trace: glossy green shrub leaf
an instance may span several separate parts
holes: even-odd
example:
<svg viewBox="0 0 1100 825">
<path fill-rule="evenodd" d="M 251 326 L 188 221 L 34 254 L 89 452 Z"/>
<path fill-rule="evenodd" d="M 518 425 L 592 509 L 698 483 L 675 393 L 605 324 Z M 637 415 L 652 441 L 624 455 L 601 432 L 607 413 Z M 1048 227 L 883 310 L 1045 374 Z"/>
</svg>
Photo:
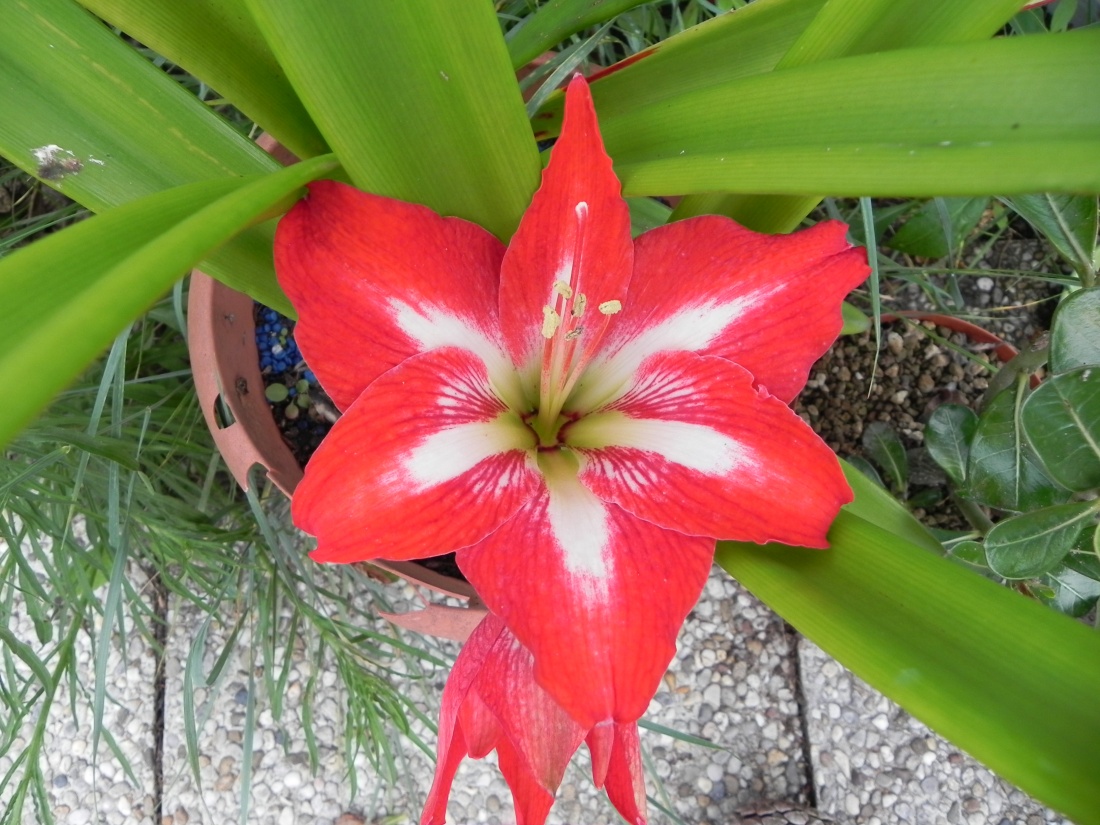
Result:
<svg viewBox="0 0 1100 825">
<path fill-rule="evenodd" d="M 895 430 L 888 423 L 876 421 L 868 424 L 863 433 L 861 440 L 863 448 L 876 464 L 883 470 L 893 487 L 905 497 L 908 486 L 908 462 L 905 448 Z"/>
<path fill-rule="evenodd" d="M 1100 634 L 844 511 L 830 531 L 831 549 L 819 550 L 719 542 L 717 562 L 801 632 L 879 690 L 1014 784 L 1081 824 L 1100 822 L 1100 783 L 1095 782 L 1095 766 L 1100 763 L 1100 706 L 1094 699 L 1100 679 Z"/>
<path fill-rule="evenodd" d="M 299 157 L 311 157 L 329 150 L 252 19 L 243 0 L 188 0 L 184 3 L 137 0 L 77 0 L 86 8 L 207 83 Z"/>
<path fill-rule="evenodd" d="M 990 568 L 999 575 L 1008 579 L 1024 579 L 1037 577 L 1052 571 L 1061 563 L 1096 513 L 1096 506 L 1090 502 L 1078 502 L 1045 508 L 1011 517 L 996 524 L 986 536 L 985 550 Z"/>
<path fill-rule="evenodd" d="M 935 198 L 922 205 L 885 244 L 891 248 L 912 255 L 932 259 L 939 259 L 954 254 L 978 223 L 989 201 L 986 197 L 970 198 Z"/>
<path fill-rule="evenodd" d="M 1000 509 L 1018 512 L 1037 509 L 1066 501 L 1070 492 L 1059 487 L 1046 475 L 1024 436 L 1018 413 L 1025 391 L 1022 383 L 998 394 L 981 414 L 971 445 L 967 473 L 969 479 L 968 496 L 979 503 Z"/>
<path fill-rule="evenodd" d="M 538 184 L 540 165 L 522 99 L 491 2 L 428 1 L 375 3 L 311 3 L 246 0 L 254 18 L 298 94 L 355 185 L 376 194 L 424 204 L 444 215 L 455 215 L 475 222 L 505 239 L 510 237 Z"/>
<path fill-rule="evenodd" d="M 1098 205 L 1096 196 L 1066 194 L 1025 194 L 1001 199 L 1036 228 L 1078 272 L 1095 271 L 1094 257 L 1096 252 L 1098 225 Z"/>
<path fill-rule="evenodd" d="M 1092 366 L 1050 376 L 1024 403 L 1021 414 L 1025 435 L 1051 478 L 1070 490 L 1085 491 L 1100 488 L 1100 366 Z"/>
<path fill-rule="evenodd" d="M 1097 603 L 1100 593 L 1100 581 L 1082 574 L 1067 566 L 1063 566 L 1042 577 L 1041 582 L 1051 589 L 1052 595 L 1040 599 L 1064 614 L 1075 617 L 1085 616 Z"/>
<path fill-rule="evenodd" d="M 972 540 L 965 540 L 953 545 L 948 554 L 948 558 L 970 568 L 978 570 L 987 570 L 989 566 L 984 545 L 980 542 Z"/>
<path fill-rule="evenodd" d="M 601 24 L 626 11 L 651 0 L 549 0 L 511 29 L 506 36 L 507 45 L 513 68 L 518 70 L 570 36 L 586 28 Z"/>
<path fill-rule="evenodd" d="M 854 335 L 867 331 L 871 326 L 871 319 L 862 311 L 848 302 L 843 302 L 841 307 L 842 313 L 843 323 L 841 335 Z"/>
<path fill-rule="evenodd" d="M 851 456 L 846 459 L 850 465 L 876 484 L 886 490 L 886 485 L 874 464 L 860 456 Z"/>
<path fill-rule="evenodd" d="M 153 195 L 87 220 L 0 260 L 0 306 L 20 308 L 0 325 L 0 382 L 19 391 L 10 393 L 0 421 L 0 444 L 5 444 L 48 400 L 80 371 L 112 338 L 184 273 L 216 248 L 247 226 L 289 206 L 303 183 L 333 171 L 337 164 L 330 156 L 313 159 L 271 175 L 204 181 Z"/>
<path fill-rule="evenodd" d="M 1100 531 L 1094 526 L 1089 526 L 1078 540 L 1066 558 L 1066 565 L 1076 571 L 1093 579 L 1100 580 Z"/>
<path fill-rule="evenodd" d="M 1052 325 L 1050 349 L 1050 367 L 1055 373 L 1066 372 L 1082 366 L 1100 366 L 1100 286 L 1076 291 L 1064 299 L 1056 310 Z"/>
<path fill-rule="evenodd" d="M 936 409 L 929 418 L 924 433 L 925 445 L 929 453 L 956 486 L 962 487 L 967 482 L 967 466 L 971 444 L 978 426 L 978 417 L 970 408 L 955 404 L 944 404 Z"/>
</svg>

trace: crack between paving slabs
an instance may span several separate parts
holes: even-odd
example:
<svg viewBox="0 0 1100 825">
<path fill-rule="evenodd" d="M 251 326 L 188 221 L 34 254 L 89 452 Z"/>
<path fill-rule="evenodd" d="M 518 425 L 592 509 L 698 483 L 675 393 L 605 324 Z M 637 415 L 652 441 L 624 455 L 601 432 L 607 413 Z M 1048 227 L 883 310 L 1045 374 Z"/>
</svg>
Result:
<svg viewBox="0 0 1100 825">
<path fill-rule="evenodd" d="M 159 823 L 163 822 L 164 791 L 163 762 L 164 752 L 166 683 L 165 664 L 168 629 L 168 591 L 156 572 L 148 572 L 152 588 L 152 601 L 155 615 L 153 625 L 155 666 L 154 675 L 154 704 L 152 768 L 153 772 L 154 822 Z"/>
<path fill-rule="evenodd" d="M 784 621 L 784 630 L 787 637 L 794 671 L 795 691 L 804 760 L 808 785 L 806 792 L 808 806 L 816 810 L 818 806 L 811 741 L 809 733 L 808 702 L 805 691 L 799 647 L 800 636 L 793 626 Z"/>
</svg>

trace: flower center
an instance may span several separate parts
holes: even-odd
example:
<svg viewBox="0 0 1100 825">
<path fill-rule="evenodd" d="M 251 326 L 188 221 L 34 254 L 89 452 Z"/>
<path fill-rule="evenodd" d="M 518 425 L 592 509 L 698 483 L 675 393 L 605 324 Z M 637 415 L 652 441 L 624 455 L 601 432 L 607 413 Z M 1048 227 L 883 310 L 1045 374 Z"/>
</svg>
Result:
<svg viewBox="0 0 1100 825">
<path fill-rule="evenodd" d="M 544 339 L 537 422 L 532 424 L 544 445 L 552 433 L 556 444 L 556 432 L 564 422 L 559 420 L 568 396 L 597 350 L 597 346 L 607 329 L 611 316 L 622 310 L 621 301 L 611 300 L 600 303 L 595 314 L 588 311 L 588 298 L 579 291 L 580 273 L 588 205 L 582 201 L 575 206 L 577 225 L 573 253 L 568 265 L 569 281 L 557 280 L 553 283 L 549 304 L 543 307 L 542 335 Z"/>
</svg>

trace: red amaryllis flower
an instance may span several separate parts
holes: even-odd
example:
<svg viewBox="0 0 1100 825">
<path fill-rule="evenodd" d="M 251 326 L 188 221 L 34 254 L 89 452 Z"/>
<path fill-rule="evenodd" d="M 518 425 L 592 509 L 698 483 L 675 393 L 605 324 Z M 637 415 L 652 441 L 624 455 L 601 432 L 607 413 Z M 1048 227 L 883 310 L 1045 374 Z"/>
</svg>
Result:
<svg viewBox="0 0 1100 825">
<path fill-rule="evenodd" d="M 422 819 L 423 825 L 443 825 L 446 819 L 446 807 L 453 778 L 464 757 L 480 758 L 497 749 L 499 766 L 513 792 L 518 825 L 543 825 L 567 765 L 582 741 L 586 741 L 593 756 L 593 777 L 597 787 L 604 787 L 611 801 L 629 824 L 645 822 L 646 804 L 637 726 L 632 723 L 603 722 L 589 730 L 576 723 L 535 681 L 532 657 L 498 617 L 488 614 L 475 630 L 460 653 L 443 693 L 439 730 L 439 757 L 434 781 Z"/>
<path fill-rule="evenodd" d="M 677 630 L 705 584 L 715 538 L 825 547 L 828 526 L 851 495 L 833 453 L 787 406 L 804 384 L 808 369 L 841 330 L 840 301 L 868 273 L 864 253 L 847 245 L 844 225 L 832 221 L 786 237 L 761 236 L 719 216 L 675 222 L 631 239 L 628 211 L 600 137 L 587 83 L 577 77 L 568 88 L 563 131 L 539 189 L 507 248 L 479 226 L 333 182 L 317 182 L 279 224 L 274 250 L 280 282 L 300 314 L 296 337 L 311 367 L 344 414 L 311 460 L 292 502 L 295 523 L 319 538 L 314 560 L 329 562 L 417 558 L 457 550 L 459 565 L 489 608 L 533 655 L 536 680 L 582 728 L 634 721 L 644 712 L 673 653 Z"/>
</svg>

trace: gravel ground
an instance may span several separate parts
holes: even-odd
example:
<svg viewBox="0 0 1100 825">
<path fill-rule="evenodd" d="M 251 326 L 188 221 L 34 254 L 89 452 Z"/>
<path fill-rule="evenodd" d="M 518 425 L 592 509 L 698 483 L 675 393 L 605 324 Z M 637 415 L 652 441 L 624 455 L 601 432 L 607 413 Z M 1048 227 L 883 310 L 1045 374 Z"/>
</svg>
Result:
<svg viewBox="0 0 1100 825">
<path fill-rule="evenodd" d="M 847 816 L 854 825 L 889 825 L 896 822 L 917 825 L 1041 825 L 1052 822 L 1068 825 L 1069 821 L 1036 803 L 939 736 L 855 676 L 805 638 L 798 644 L 807 706 L 807 722 L 819 807 L 828 813 Z"/>
<path fill-rule="evenodd" d="M 716 569 L 682 633 L 679 652 L 646 717 L 649 721 L 710 740 L 716 748 L 706 748 L 643 729 L 642 742 L 650 761 L 649 792 L 687 823 L 778 825 L 909 823 L 916 825 L 1035 825 L 1064 822 L 938 738 L 789 629 L 761 603 Z M 203 619 L 191 604 L 172 600 L 166 659 L 163 819 L 154 823 L 154 655 L 137 633 L 127 633 L 125 655 L 113 649 L 108 664 L 108 726 L 136 775 L 131 779 L 102 742 L 96 759 L 91 754 L 90 698 L 78 689 L 72 715 L 66 690 L 57 698 L 48 726 L 43 767 L 52 815 L 64 825 L 140 823 L 144 825 L 220 824 L 240 821 L 249 676 L 257 689 L 248 821 L 265 825 L 396 825 L 416 821 L 432 775 L 432 760 L 399 736 L 386 739 L 399 760 L 394 781 L 381 782 L 362 755 L 355 762 L 356 792 L 346 769 L 342 735 L 347 700 L 331 667 L 320 667 L 315 695 L 306 699 L 312 658 L 296 648 L 282 697 L 288 709 L 281 720 L 274 719 L 263 691 L 263 662 L 248 660 L 252 629 L 244 623 L 221 672 L 220 690 L 197 690 L 192 702 L 199 722 L 197 783 L 185 753 L 183 674 Z M 448 810 L 453 822 L 504 823 L 512 820 L 510 796 L 491 759 L 463 763 Z M 587 757 L 583 748 L 562 785 L 550 822 L 616 823 L 618 818 L 587 776 Z M 405 693 L 428 718 L 435 717 L 447 669 L 438 668 L 404 681 Z M 237 617 L 225 614 L 208 629 L 202 673 L 210 675 Z M 77 649 L 78 672 L 86 688 L 93 678 L 93 641 L 84 635 Z M 314 775 L 299 713 L 307 704 L 318 743 L 318 770 Z M 31 641 L 35 634 L 24 611 L 14 610 L 8 624 L 21 640 Z M 410 588 L 395 583 L 388 594 L 409 607 L 416 599 Z M 423 723 L 413 719 L 412 731 L 431 744 L 435 738 Z M 45 821 L 28 804 L 23 823 Z M 458 646 L 442 642 L 436 653 L 453 656 Z M 673 821 L 651 806 L 652 822 Z"/>
<path fill-rule="evenodd" d="M 154 763 L 155 655 L 127 619 L 124 643 L 116 634 L 107 657 L 104 727 L 97 749 L 93 748 L 92 702 L 95 680 L 93 656 L 102 624 L 98 616 L 95 624 L 79 631 L 74 644 L 75 679 L 61 679 L 44 732 L 40 766 L 45 782 L 50 816 L 63 825 L 130 825 L 154 825 L 155 797 Z M 23 601 L 15 600 L 4 613 L 7 628 L 42 659 L 55 647 L 57 637 L 42 645 Z M 0 759 L 0 776 L 7 776 L 15 758 L 32 739 L 37 718 L 28 718 L 15 728 L 12 749 Z M 30 674 L 22 660 L 5 652 L 5 669 L 0 681 L 5 691 L 16 689 Z M 21 767 L 0 789 L 0 810 L 6 808 L 26 767 Z M 22 823 L 48 822 L 28 793 L 23 811 Z M 112 751 L 107 739 L 113 739 L 126 765 Z M 139 570 L 132 575 L 137 588 L 144 582 Z M 57 666 L 57 656 L 47 659 L 48 671 Z M 5 728 L 17 720 L 2 717 Z M 96 592 L 101 599 L 106 597 L 106 586 Z M 4 541 L 0 541 L 0 559 L 6 551 Z M 41 568 L 33 572 L 41 577 Z"/>
</svg>

